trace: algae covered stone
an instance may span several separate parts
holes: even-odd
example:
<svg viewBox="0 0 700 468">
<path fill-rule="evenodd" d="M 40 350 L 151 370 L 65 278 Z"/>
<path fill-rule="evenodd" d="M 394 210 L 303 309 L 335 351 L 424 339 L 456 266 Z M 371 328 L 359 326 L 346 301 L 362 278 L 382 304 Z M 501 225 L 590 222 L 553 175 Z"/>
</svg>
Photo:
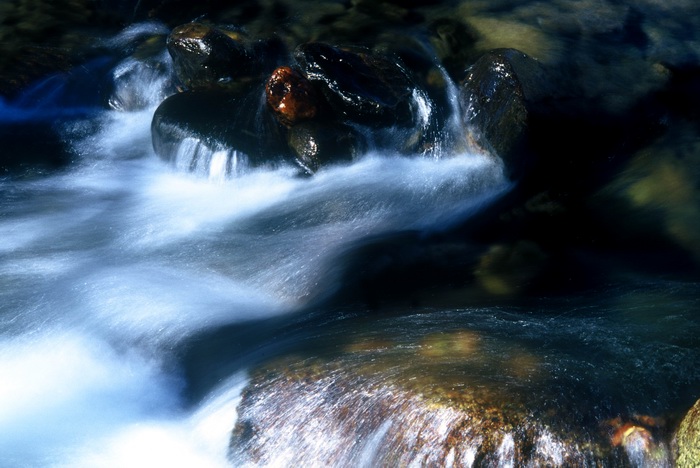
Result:
<svg viewBox="0 0 700 468">
<path fill-rule="evenodd" d="M 688 468 L 700 466 L 700 400 L 698 400 L 692 408 L 688 412 L 682 421 L 676 435 L 676 463 L 679 468 Z"/>
</svg>

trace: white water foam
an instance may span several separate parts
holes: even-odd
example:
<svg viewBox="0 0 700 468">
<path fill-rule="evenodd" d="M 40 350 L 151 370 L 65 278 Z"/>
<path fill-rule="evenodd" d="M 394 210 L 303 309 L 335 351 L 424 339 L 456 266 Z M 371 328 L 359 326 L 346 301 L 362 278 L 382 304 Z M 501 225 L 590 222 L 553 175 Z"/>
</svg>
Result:
<svg viewBox="0 0 700 468">
<path fill-rule="evenodd" d="M 141 467 L 164 466 L 194 466 L 217 467 L 229 466 L 227 458 L 228 439 L 236 417 L 236 407 L 248 378 L 243 373 L 232 377 L 193 410 L 183 409 L 179 395 L 183 383 L 177 376 L 165 371 L 158 360 L 140 354 L 134 348 L 119 352 L 95 336 L 78 330 L 56 329 L 49 331 L 0 340 L 0 422 L 0 466 Z"/>
<path fill-rule="evenodd" d="M 159 370 L 158 365 L 134 353 L 121 354 L 116 352 L 100 340 L 74 330 L 56 331 L 3 339 L 0 343 L 0 401 L 4 402 L 0 410 L 0 450 L 3 466 L 46 466 L 64 457 L 82 441 L 101 436 L 124 424 L 134 423 L 145 418 L 167 416 L 177 404 L 178 384 Z"/>
<path fill-rule="evenodd" d="M 216 468 L 231 466 L 227 453 L 231 429 L 237 418 L 236 408 L 240 400 L 240 394 L 247 382 L 245 374 L 239 374 L 226 381 L 219 391 L 215 392 L 193 412 L 180 415 L 176 417 L 149 420 L 123 426 L 99 440 L 90 441 L 65 462 L 58 463 L 54 466 L 69 467 L 119 468 L 125 467 L 146 468 L 157 466 Z"/>
</svg>

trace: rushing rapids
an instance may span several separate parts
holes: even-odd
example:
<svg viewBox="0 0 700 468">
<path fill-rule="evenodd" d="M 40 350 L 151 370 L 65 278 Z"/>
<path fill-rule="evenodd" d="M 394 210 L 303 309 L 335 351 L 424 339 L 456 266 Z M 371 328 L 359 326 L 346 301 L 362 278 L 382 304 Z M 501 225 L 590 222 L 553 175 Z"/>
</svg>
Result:
<svg viewBox="0 0 700 468">
<path fill-rule="evenodd" d="M 677 1 L 678 14 L 652 1 L 630 6 L 559 1 L 514 5 L 456 1 L 242 2 L 227 7 L 215 2 L 64 2 L 67 14 L 37 18 L 18 0 L 1 7 L 0 46 L 7 57 L 0 65 L 0 167 L 0 466 L 695 466 L 700 385 L 700 335 L 697 222 L 700 55 L 693 34 L 697 7 Z M 43 33 L 52 37 L 57 48 L 33 49 Z M 12 49 L 12 34 L 29 42 Z"/>
</svg>

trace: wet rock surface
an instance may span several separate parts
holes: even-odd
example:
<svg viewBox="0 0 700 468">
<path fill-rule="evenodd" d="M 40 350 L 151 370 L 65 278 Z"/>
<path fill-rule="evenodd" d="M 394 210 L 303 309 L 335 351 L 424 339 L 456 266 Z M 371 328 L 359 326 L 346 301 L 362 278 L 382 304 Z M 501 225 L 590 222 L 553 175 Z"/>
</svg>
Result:
<svg viewBox="0 0 700 468">
<path fill-rule="evenodd" d="M 273 39 L 261 40 L 251 40 L 241 31 L 233 28 L 225 29 L 201 23 L 187 23 L 173 29 L 168 37 L 167 48 L 172 58 L 175 72 L 181 84 L 185 89 L 230 88 L 238 88 L 255 80 L 259 81 L 265 74 L 270 72 L 282 58 L 286 52 L 283 45 Z"/>
<path fill-rule="evenodd" d="M 314 87 L 304 75 L 290 67 L 285 66 L 276 69 L 266 83 L 266 92 L 268 104 L 282 124 L 289 126 L 304 120 L 313 119 L 318 114 L 321 103 Z"/>
<path fill-rule="evenodd" d="M 472 330 L 464 329 L 438 332 L 413 333 L 416 341 L 396 341 L 375 332 L 367 336 L 339 340 L 343 345 L 327 356 L 315 359 L 297 353 L 257 368 L 243 393 L 231 439 L 230 458 L 259 466 L 274 464 L 390 465 L 519 466 L 645 466 L 649 464 L 668 465 L 670 458 L 668 447 L 663 441 L 667 434 L 646 417 L 619 418 L 614 421 L 591 421 L 579 414 L 579 405 L 557 410 L 546 402 L 546 388 L 552 377 L 543 358 L 516 344 L 509 344 Z"/>
<path fill-rule="evenodd" d="M 700 401 L 698 401 L 688 412 L 682 420 L 678 429 L 674 440 L 676 453 L 676 465 L 680 468 L 692 467 L 700 464 Z"/>
<path fill-rule="evenodd" d="M 507 463 L 553 463 L 562 462 L 584 464 L 587 458 L 583 453 L 565 456 L 564 443 L 543 427 L 529 423 L 523 415 L 506 417 L 475 400 L 472 411 L 433 402 L 415 393 L 390 385 L 377 384 L 370 379 L 336 376 L 325 378 L 306 374 L 291 376 L 267 375 L 245 394 L 240 410 L 241 417 L 233 433 L 231 455 L 237 459 L 249 460 L 255 465 L 282 464 L 324 464 L 349 465 L 360 463 L 409 465 L 413 463 L 425 464 L 469 466 L 475 463 L 496 465 Z M 294 445 L 296 453 L 280 453 L 276 448 Z M 312 427 L 321 430 L 326 437 L 319 441 L 317 431 L 306 431 Z M 527 454 L 523 453 L 526 446 L 536 447 Z M 482 422 L 476 427 L 470 424 L 475 420 Z"/>
<path fill-rule="evenodd" d="M 394 60 L 365 52 L 352 52 L 321 43 L 308 43 L 298 47 L 295 52 L 295 56 L 309 80 L 318 84 L 335 113 L 344 118 L 352 121 L 387 126 L 397 125 L 408 126 L 413 123 L 413 113 L 411 107 L 411 98 L 416 86 L 402 66 Z"/>
<path fill-rule="evenodd" d="M 279 163 L 285 153 L 284 147 L 280 146 L 279 125 L 269 113 L 261 113 L 260 101 L 265 97 L 261 88 L 245 94 L 219 90 L 183 92 L 170 96 L 156 110 L 152 123 L 152 133 L 154 149 L 161 157 L 182 165 L 186 170 L 207 165 L 205 161 L 199 161 L 200 155 L 197 149 L 187 148 L 187 144 L 202 145 L 210 152 L 224 151 L 230 155 L 234 152 L 240 152 L 239 157 L 252 167 L 267 164 Z"/>
<path fill-rule="evenodd" d="M 308 122 L 297 124 L 288 130 L 288 144 L 294 153 L 296 161 L 308 174 L 312 174 L 324 166 L 336 163 L 349 162 L 360 157 L 364 152 L 366 147 L 362 136 L 350 127 L 339 123 Z"/>
<path fill-rule="evenodd" d="M 519 178 L 532 162 L 527 160 L 527 131 L 532 119 L 529 114 L 534 111 L 535 101 L 546 95 L 551 96 L 551 91 L 547 89 L 547 78 L 543 67 L 534 59 L 515 49 L 498 49 L 490 52 L 481 57 L 467 70 L 465 78 L 460 87 L 460 101 L 463 108 L 463 118 L 471 136 L 479 147 L 502 158 L 512 177 Z"/>
<path fill-rule="evenodd" d="M 191 89 L 225 86 L 237 78 L 248 76 L 252 73 L 253 69 L 252 65 L 253 59 L 241 40 L 241 35 L 232 32 L 228 34 L 222 30 L 199 23 L 190 23 L 174 28 L 168 37 L 167 48 L 173 60 L 175 71 L 180 81 L 186 88 Z"/>
</svg>

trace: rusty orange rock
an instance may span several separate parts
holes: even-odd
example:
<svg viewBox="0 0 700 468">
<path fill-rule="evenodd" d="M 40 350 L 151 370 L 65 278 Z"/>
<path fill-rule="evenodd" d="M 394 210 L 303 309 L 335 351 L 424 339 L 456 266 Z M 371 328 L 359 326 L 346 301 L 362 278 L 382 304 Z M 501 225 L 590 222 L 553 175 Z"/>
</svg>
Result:
<svg viewBox="0 0 700 468">
<path fill-rule="evenodd" d="M 287 126 L 291 126 L 300 121 L 312 119 L 316 116 L 318 109 L 318 96 L 310 82 L 299 72 L 288 66 L 276 68 L 266 83 L 266 90 L 267 102 L 274 112 L 281 123 Z"/>
</svg>

